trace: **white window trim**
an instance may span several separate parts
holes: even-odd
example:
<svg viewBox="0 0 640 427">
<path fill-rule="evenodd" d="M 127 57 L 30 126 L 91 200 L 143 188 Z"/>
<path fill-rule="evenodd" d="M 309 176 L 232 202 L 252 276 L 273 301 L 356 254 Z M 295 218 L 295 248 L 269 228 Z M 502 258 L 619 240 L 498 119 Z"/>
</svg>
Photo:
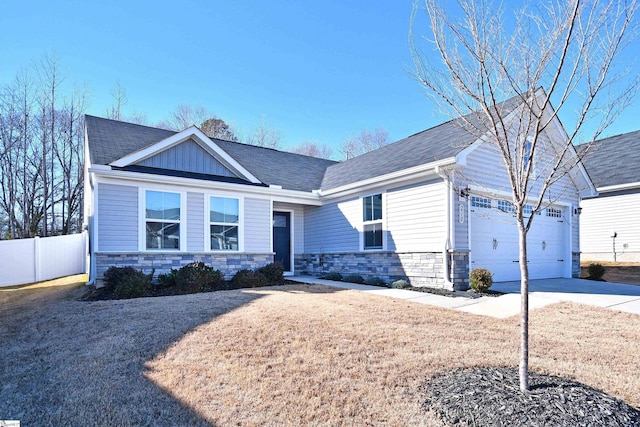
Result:
<svg viewBox="0 0 640 427">
<path fill-rule="evenodd" d="M 187 248 L 187 235 L 186 231 L 187 217 L 187 209 L 186 192 L 170 189 L 163 187 L 146 186 L 144 187 L 138 187 L 139 215 L 138 227 L 139 231 L 138 248 L 140 252 L 151 253 L 162 253 L 166 252 L 170 253 L 185 252 Z M 174 222 L 180 225 L 179 249 L 147 249 L 146 244 L 146 191 L 152 191 L 176 194 L 180 196 L 180 221 L 160 221 L 163 222 Z"/>
<path fill-rule="evenodd" d="M 360 212 L 360 233 L 359 246 L 361 252 L 366 252 L 387 251 L 387 226 L 386 191 L 381 192 L 376 192 L 364 195 L 359 198 Z M 364 221 L 363 201 L 364 199 L 376 195 L 381 195 L 382 201 L 382 220 Z M 365 248 L 364 244 L 365 242 L 365 225 L 381 224 L 382 234 L 382 248 Z"/>
<path fill-rule="evenodd" d="M 217 254 L 231 253 L 230 254 L 244 253 L 245 249 L 244 240 L 244 225 L 245 221 L 244 208 L 244 197 L 239 195 L 231 195 L 224 193 L 204 193 L 204 235 L 204 247 L 205 251 Z M 219 250 L 211 249 L 210 225 L 213 223 L 210 220 L 210 209 L 211 197 L 217 197 L 221 198 L 234 199 L 238 200 L 238 250 Z M 224 224 L 222 223 L 214 223 L 217 224 Z"/>
</svg>

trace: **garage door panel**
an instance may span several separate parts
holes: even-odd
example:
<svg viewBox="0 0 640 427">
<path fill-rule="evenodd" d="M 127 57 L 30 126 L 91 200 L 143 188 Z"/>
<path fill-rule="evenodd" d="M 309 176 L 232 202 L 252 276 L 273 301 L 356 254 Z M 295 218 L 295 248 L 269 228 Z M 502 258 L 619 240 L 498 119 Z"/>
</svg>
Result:
<svg viewBox="0 0 640 427">
<path fill-rule="evenodd" d="M 471 247 L 471 268 L 487 268 L 493 273 L 494 281 L 520 280 L 520 274 L 518 233 L 514 215 L 492 208 L 480 208 L 474 207 L 471 211 L 470 219 Z M 565 227 L 566 223 L 562 218 L 548 217 L 544 214 L 535 217 L 531 228 L 527 236 L 527 250 L 529 274 L 531 279 L 562 277 L 564 272 L 566 248 L 568 243 Z"/>
</svg>

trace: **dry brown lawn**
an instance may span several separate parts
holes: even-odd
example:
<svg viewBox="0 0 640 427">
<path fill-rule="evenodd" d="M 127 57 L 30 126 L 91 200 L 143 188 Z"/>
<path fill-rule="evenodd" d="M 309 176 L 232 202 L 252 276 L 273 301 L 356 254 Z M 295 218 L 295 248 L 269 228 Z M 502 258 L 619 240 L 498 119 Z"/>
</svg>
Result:
<svg viewBox="0 0 640 427">
<path fill-rule="evenodd" d="M 518 319 L 497 320 L 358 292 L 302 285 L 132 300 L 87 302 L 73 300 L 79 291 L 76 286 L 53 289 L 51 301 L 22 305 L 20 310 L 0 309 L 0 419 L 21 419 L 24 425 L 256 425 L 439 425 L 432 415 L 421 410 L 420 386 L 430 374 L 448 368 L 468 366 L 516 366 L 518 358 Z M 640 365 L 637 360 L 640 340 L 640 316 L 568 303 L 549 306 L 531 313 L 531 368 L 539 372 L 572 378 L 615 395 L 636 407 L 640 406 Z"/>
</svg>

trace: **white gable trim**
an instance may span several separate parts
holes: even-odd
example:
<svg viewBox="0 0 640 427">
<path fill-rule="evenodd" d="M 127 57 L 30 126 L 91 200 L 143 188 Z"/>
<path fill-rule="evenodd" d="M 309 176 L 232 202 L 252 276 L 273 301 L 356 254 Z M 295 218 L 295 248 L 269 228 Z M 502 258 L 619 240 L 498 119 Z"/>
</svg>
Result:
<svg viewBox="0 0 640 427">
<path fill-rule="evenodd" d="M 261 181 L 254 176 L 232 157 L 224 151 L 200 130 L 196 126 L 192 126 L 167 138 L 135 152 L 129 154 L 109 164 L 116 167 L 123 167 L 131 165 L 141 161 L 192 138 L 204 148 L 215 156 L 222 160 L 233 172 L 237 172 L 241 177 L 253 183 L 260 183 Z"/>
</svg>

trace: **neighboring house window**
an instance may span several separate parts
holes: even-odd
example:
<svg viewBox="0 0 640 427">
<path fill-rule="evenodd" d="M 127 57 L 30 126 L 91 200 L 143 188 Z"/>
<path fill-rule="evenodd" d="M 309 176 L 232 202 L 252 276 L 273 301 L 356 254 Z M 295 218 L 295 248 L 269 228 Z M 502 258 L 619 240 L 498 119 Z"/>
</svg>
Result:
<svg viewBox="0 0 640 427">
<path fill-rule="evenodd" d="M 532 214 L 533 210 L 533 206 L 529 204 L 528 204 L 524 206 L 523 213 L 525 216 L 529 216 Z M 540 215 L 542 213 L 538 210 L 536 213 L 536 215 Z"/>
<path fill-rule="evenodd" d="M 150 250 L 157 249 L 180 249 L 181 202 L 179 193 L 146 190 L 145 195 L 145 215 L 146 237 L 146 249 Z"/>
<path fill-rule="evenodd" d="M 546 215 L 548 217 L 562 218 L 562 211 L 559 209 L 551 208 L 547 208 Z"/>
<path fill-rule="evenodd" d="M 212 251 L 221 250 L 239 251 L 239 200 L 235 198 L 230 198 L 211 196 L 210 201 L 209 217 L 210 225 L 210 248 Z"/>
<path fill-rule="evenodd" d="M 488 208 L 491 208 L 491 199 L 485 198 L 484 197 L 472 196 L 471 201 L 472 208 L 473 207 Z"/>
<path fill-rule="evenodd" d="M 511 213 L 515 212 L 515 209 L 512 203 L 502 200 L 498 200 L 498 209 L 503 211 L 504 212 Z"/>
<path fill-rule="evenodd" d="M 364 238 L 363 247 L 365 250 L 370 249 L 383 249 L 383 217 L 382 194 L 378 194 L 363 198 L 363 230 Z"/>
</svg>

